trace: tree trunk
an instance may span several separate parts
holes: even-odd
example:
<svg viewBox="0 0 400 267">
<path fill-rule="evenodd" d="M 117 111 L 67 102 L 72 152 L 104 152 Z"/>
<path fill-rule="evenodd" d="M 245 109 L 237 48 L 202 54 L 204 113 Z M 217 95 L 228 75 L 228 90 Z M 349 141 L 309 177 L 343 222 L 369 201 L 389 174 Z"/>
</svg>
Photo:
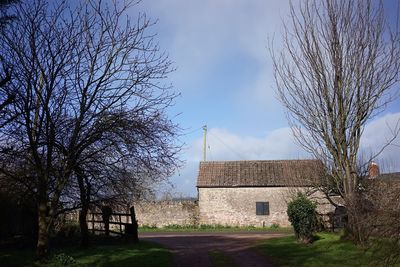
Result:
<svg viewBox="0 0 400 267">
<path fill-rule="evenodd" d="M 78 183 L 80 191 L 80 199 L 82 207 L 80 212 L 79 213 L 79 222 L 81 234 L 81 238 L 80 245 L 83 247 L 87 247 L 89 244 L 89 234 L 87 222 L 87 214 L 89 209 L 90 197 L 90 185 L 83 173 L 83 172 L 80 168 L 76 168 L 75 172 L 77 176 Z M 86 181 L 86 187 L 85 185 L 84 181 L 85 183 Z"/>
<path fill-rule="evenodd" d="M 346 198 L 347 219 L 348 219 L 346 227 L 346 234 L 348 238 L 352 240 L 356 244 L 363 245 L 367 242 L 369 235 L 369 229 L 365 227 L 365 222 L 363 219 L 364 214 L 364 209 L 362 201 L 359 195 L 355 192 L 351 195 Z"/>
<path fill-rule="evenodd" d="M 47 203 L 42 201 L 43 202 L 39 203 L 38 210 L 38 236 L 36 252 L 37 258 L 41 261 L 43 261 L 47 259 L 48 253 L 49 237 L 48 228 L 47 207 Z"/>
<path fill-rule="evenodd" d="M 82 208 L 79 213 L 79 222 L 81 234 L 81 239 L 80 243 L 81 247 L 87 247 L 89 244 L 89 234 L 87 222 L 86 220 L 88 211 L 88 205 L 82 205 Z"/>
<path fill-rule="evenodd" d="M 133 205 L 130 209 L 131 218 L 133 227 L 133 240 L 135 243 L 139 242 L 138 235 L 138 226 L 136 218 L 135 209 Z"/>
<path fill-rule="evenodd" d="M 103 206 L 102 209 L 102 219 L 103 219 L 105 235 L 108 236 L 109 236 L 109 227 L 110 217 L 112 213 L 112 211 L 111 207 L 107 206 Z"/>
</svg>

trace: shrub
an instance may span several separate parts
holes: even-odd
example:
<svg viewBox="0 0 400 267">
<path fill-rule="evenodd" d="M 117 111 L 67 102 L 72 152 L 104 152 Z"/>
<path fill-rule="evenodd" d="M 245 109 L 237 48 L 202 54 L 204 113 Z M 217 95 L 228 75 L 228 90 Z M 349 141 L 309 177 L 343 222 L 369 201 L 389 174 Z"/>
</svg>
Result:
<svg viewBox="0 0 400 267">
<path fill-rule="evenodd" d="M 159 228 L 155 225 L 150 225 L 144 224 L 140 226 L 139 229 L 156 229 Z"/>
<path fill-rule="evenodd" d="M 76 260 L 72 257 L 63 253 L 59 253 L 61 254 L 55 254 L 52 259 L 52 263 L 53 263 L 57 266 L 76 266 L 77 264 Z"/>
<path fill-rule="evenodd" d="M 279 229 L 280 228 L 279 224 L 275 223 L 274 223 L 269 227 L 272 229 Z"/>
<path fill-rule="evenodd" d="M 214 224 L 202 224 L 198 227 L 201 229 L 226 229 L 235 228 L 233 227 L 228 225 Z"/>
<path fill-rule="evenodd" d="M 187 226 L 175 224 L 169 224 L 171 225 L 167 225 L 162 228 L 166 229 L 184 229 L 188 228 Z"/>
<path fill-rule="evenodd" d="M 287 212 L 289 219 L 294 229 L 295 234 L 298 241 L 302 243 L 311 243 L 313 240 L 313 234 L 316 229 L 317 223 L 316 210 L 316 204 L 307 198 L 303 193 L 299 193 L 296 198 L 289 202 Z"/>
</svg>

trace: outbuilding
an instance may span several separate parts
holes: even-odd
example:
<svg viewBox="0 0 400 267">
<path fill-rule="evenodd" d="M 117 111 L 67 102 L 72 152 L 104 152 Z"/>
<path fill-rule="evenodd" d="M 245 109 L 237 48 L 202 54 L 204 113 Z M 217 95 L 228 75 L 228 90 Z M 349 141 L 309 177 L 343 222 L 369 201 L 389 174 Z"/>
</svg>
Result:
<svg viewBox="0 0 400 267">
<path fill-rule="evenodd" d="M 317 185 L 322 183 L 324 179 L 324 167 L 321 161 L 317 160 L 253 160 L 251 161 L 206 161 L 200 162 L 197 184 L 198 193 L 199 217 L 200 224 L 240 226 L 254 226 L 259 227 L 276 225 L 283 226 L 290 226 L 286 212 L 288 201 L 300 191 L 309 191 Z M 325 213 L 331 212 L 335 209 L 320 192 L 315 192 L 310 195 L 318 204 L 318 212 Z"/>
</svg>

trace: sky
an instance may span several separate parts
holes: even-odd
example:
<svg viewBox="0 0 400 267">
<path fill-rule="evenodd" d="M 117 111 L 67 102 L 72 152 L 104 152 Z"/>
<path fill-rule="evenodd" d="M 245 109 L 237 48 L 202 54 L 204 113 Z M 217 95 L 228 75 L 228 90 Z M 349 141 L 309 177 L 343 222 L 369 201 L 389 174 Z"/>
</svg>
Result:
<svg viewBox="0 0 400 267">
<path fill-rule="evenodd" d="M 176 194 L 197 197 L 196 181 L 199 163 L 202 158 L 203 136 L 202 126 L 207 124 L 207 160 L 265 160 L 310 158 L 311 156 L 295 143 L 288 125 L 284 109 L 276 98 L 272 70 L 272 61 L 267 47 L 273 41 L 275 47 L 279 48 L 283 21 L 288 18 L 289 2 L 284 0 L 145 0 L 130 10 L 133 16 L 139 12 L 145 12 L 147 16 L 158 22 L 152 28 L 161 49 L 167 52 L 176 69 L 167 79 L 181 95 L 169 112 L 169 116 L 183 128 L 183 135 L 180 140 L 186 144 L 180 156 L 186 163 L 170 180 L 173 187 L 168 189 Z M 361 149 L 367 151 L 376 151 L 390 136 L 390 130 L 400 118 L 400 101 L 396 101 L 367 125 L 363 136 Z M 381 162 L 392 162 L 400 151 L 400 146 L 391 145 L 380 156 Z M 396 0 L 384 1 L 385 9 L 391 12 L 397 9 Z M 400 144 L 400 140 L 395 140 L 395 144 Z"/>
</svg>

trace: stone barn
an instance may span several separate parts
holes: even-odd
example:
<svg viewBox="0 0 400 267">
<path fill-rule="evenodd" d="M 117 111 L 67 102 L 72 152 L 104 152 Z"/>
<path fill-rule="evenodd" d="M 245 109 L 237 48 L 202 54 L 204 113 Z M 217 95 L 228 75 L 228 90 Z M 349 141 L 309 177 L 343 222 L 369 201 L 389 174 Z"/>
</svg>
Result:
<svg viewBox="0 0 400 267">
<path fill-rule="evenodd" d="M 322 162 L 317 160 L 257 160 L 255 161 L 208 161 L 200 162 L 197 184 L 198 191 L 199 219 L 199 224 L 216 224 L 236 226 L 252 226 L 261 227 L 274 225 L 285 226 L 290 226 L 286 212 L 287 208 L 287 203 L 299 190 L 304 191 L 317 183 L 321 183 L 324 173 L 324 168 Z M 320 193 L 316 192 L 310 196 L 318 202 L 318 209 L 320 213 L 331 213 L 334 209 Z"/>
</svg>

